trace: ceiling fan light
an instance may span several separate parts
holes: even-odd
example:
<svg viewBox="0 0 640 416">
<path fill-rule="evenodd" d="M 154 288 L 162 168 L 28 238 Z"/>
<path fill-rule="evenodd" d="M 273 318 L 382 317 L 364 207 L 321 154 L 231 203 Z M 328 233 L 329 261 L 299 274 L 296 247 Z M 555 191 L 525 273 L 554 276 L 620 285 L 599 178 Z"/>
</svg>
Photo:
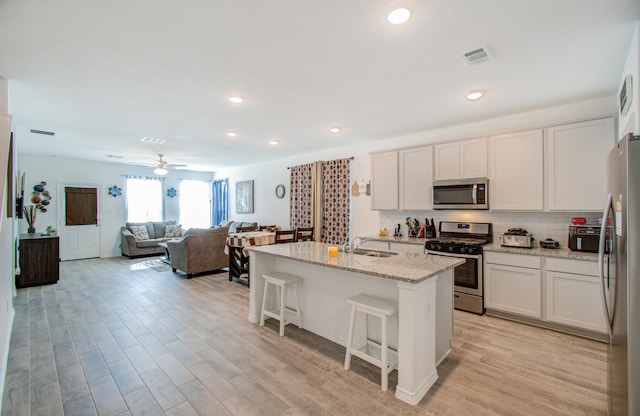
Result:
<svg viewBox="0 0 640 416">
<path fill-rule="evenodd" d="M 159 168 L 154 169 L 153 172 L 158 175 L 162 175 L 162 176 L 167 174 L 169 172 L 166 169 L 158 167 Z"/>
</svg>

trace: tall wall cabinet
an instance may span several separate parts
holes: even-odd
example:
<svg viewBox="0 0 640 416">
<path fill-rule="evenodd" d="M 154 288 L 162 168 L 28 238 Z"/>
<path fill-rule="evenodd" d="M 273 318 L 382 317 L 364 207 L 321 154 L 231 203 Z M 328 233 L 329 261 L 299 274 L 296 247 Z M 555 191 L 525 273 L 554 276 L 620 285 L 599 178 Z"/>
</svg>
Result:
<svg viewBox="0 0 640 416">
<path fill-rule="evenodd" d="M 22 234 L 20 237 L 19 249 L 20 259 L 20 274 L 16 276 L 16 288 L 56 283 L 59 279 L 59 237 L 55 234 L 44 236 L 40 234 Z"/>
</svg>

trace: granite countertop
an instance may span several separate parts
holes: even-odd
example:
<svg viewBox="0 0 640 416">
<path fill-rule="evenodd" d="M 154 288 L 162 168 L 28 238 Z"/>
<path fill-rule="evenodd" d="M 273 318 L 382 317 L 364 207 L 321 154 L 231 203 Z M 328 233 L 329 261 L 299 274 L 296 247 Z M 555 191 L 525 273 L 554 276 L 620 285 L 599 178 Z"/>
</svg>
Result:
<svg viewBox="0 0 640 416">
<path fill-rule="evenodd" d="M 493 243 L 482 247 L 485 252 L 497 252 L 514 254 L 518 254 L 538 256 L 562 258 L 577 260 L 598 261 L 598 253 L 593 253 L 572 251 L 567 248 L 549 249 L 540 248 L 539 246 L 531 248 L 503 247 L 498 243 Z"/>
<path fill-rule="evenodd" d="M 330 245 L 325 243 L 311 242 L 296 242 L 298 243 L 278 244 L 265 246 L 251 247 L 248 250 L 272 255 L 312 264 L 400 281 L 411 283 L 419 283 L 444 271 L 464 263 L 464 259 L 413 253 L 406 253 L 402 252 L 390 257 L 374 257 L 350 253 L 339 252 L 338 256 L 332 257 L 328 256 L 327 249 Z"/>
<path fill-rule="evenodd" d="M 395 237 L 391 235 L 392 236 L 388 236 L 369 235 L 365 236 L 359 237 L 365 240 L 375 241 L 379 241 L 397 243 L 411 244 L 420 245 L 424 246 L 427 239 L 425 238 L 410 237 L 404 236 Z"/>
</svg>

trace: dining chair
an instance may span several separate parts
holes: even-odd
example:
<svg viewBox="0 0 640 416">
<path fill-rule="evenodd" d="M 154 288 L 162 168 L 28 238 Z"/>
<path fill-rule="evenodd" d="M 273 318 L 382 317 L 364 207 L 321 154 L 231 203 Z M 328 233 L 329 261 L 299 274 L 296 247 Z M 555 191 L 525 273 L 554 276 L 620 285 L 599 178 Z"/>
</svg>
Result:
<svg viewBox="0 0 640 416">
<path fill-rule="evenodd" d="M 296 234 L 295 235 L 295 230 L 276 230 L 275 235 L 275 242 L 276 244 L 285 243 L 296 242 L 295 238 Z"/>
<path fill-rule="evenodd" d="M 296 241 L 313 241 L 313 235 L 314 227 L 300 227 L 296 229 Z"/>
</svg>

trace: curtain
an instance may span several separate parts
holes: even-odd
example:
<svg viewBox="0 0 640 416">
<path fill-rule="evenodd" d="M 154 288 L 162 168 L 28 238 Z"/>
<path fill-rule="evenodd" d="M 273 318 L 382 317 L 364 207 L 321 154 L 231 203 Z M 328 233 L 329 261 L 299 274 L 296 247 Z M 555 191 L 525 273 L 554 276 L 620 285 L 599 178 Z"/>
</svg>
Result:
<svg viewBox="0 0 640 416">
<path fill-rule="evenodd" d="M 350 202 L 350 159 L 341 159 L 326 162 L 322 162 L 322 176 L 321 229 L 321 241 L 332 244 L 343 244 L 348 242 L 349 234 Z"/>
<path fill-rule="evenodd" d="M 215 180 L 212 185 L 213 204 L 212 217 L 212 225 L 218 225 L 228 220 L 228 198 L 229 178 L 225 179 Z"/>
<path fill-rule="evenodd" d="M 93 225 L 97 224 L 97 192 L 96 188 L 65 187 L 65 226 L 89 225 Z"/>
<path fill-rule="evenodd" d="M 343 244 L 348 242 L 349 234 L 350 202 L 350 159 L 342 159 L 326 162 L 319 162 L 291 167 L 290 192 L 290 228 L 305 227 L 314 227 L 314 240 L 334 244 Z"/>
<path fill-rule="evenodd" d="M 312 208 L 313 204 L 313 164 L 306 164 L 290 168 L 290 228 L 293 229 L 300 227 L 314 227 L 313 222 Z"/>
</svg>

